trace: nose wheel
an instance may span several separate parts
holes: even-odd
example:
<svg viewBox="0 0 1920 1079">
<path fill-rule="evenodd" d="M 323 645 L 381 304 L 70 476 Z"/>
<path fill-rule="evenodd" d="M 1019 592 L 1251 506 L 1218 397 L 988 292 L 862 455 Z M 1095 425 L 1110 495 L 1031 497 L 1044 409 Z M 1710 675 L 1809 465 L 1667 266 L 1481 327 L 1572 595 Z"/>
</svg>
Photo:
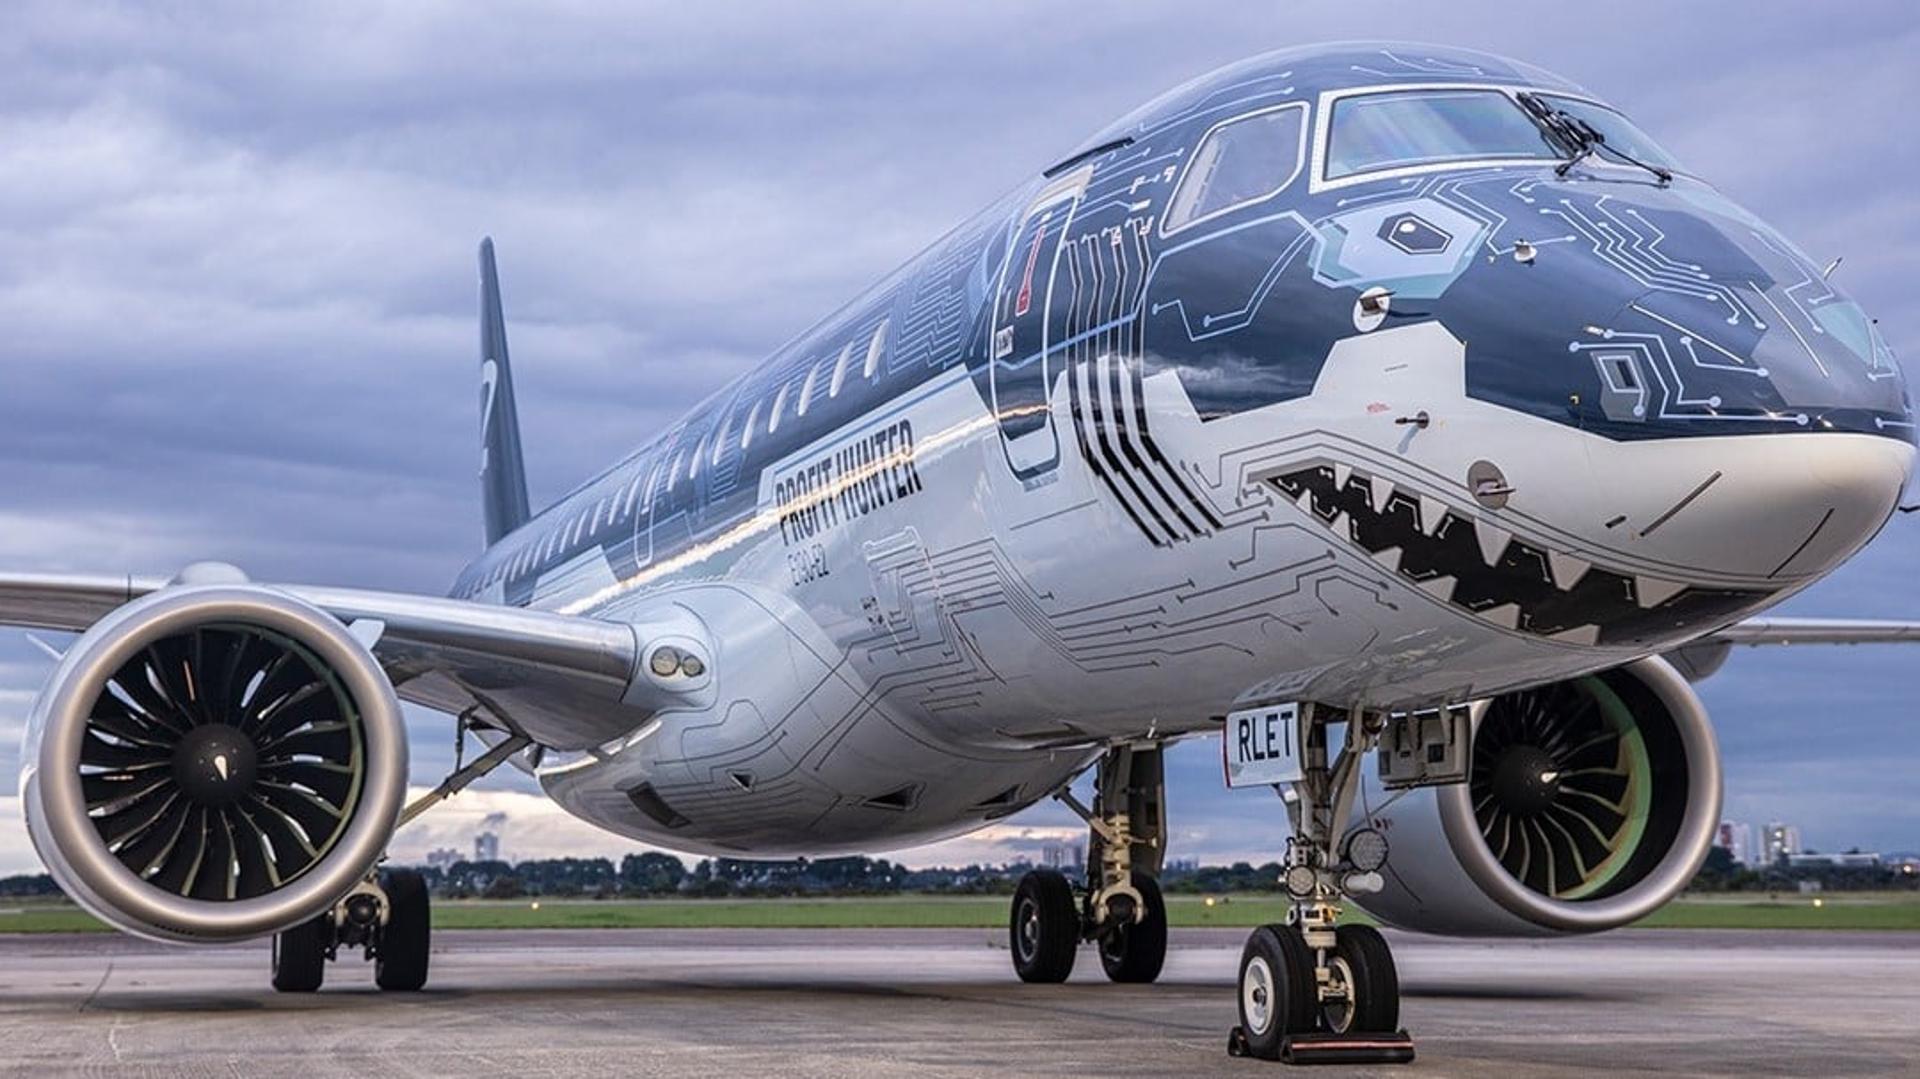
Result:
<svg viewBox="0 0 1920 1079">
<path fill-rule="evenodd" d="M 1387 854 L 1384 837 L 1368 828 L 1350 829 L 1348 821 L 1357 785 L 1358 763 L 1377 741 L 1383 718 L 1358 712 L 1346 717 L 1346 740 L 1336 760 L 1328 764 L 1326 714 L 1318 707 L 1303 709 L 1300 778 L 1280 786 L 1294 824 L 1283 881 L 1293 901 L 1288 923 L 1262 926 L 1249 936 L 1240 961 L 1238 988 L 1239 1025 L 1229 1034 L 1229 1054 L 1296 1063 L 1404 1063 L 1413 1060 L 1413 1041 L 1399 1026 L 1399 984 L 1390 946 L 1372 926 L 1337 924 L 1344 899 L 1378 890 Z"/>
</svg>

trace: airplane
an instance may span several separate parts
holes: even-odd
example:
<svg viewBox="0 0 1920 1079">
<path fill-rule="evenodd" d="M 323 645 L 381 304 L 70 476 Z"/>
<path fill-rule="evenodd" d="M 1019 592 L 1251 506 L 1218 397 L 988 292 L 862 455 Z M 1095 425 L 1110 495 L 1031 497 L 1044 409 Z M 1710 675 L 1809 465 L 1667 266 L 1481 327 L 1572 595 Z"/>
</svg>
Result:
<svg viewBox="0 0 1920 1079">
<path fill-rule="evenodd" d="M 1695 174 L 1604 99 L 1537 67 L 1462 49 L 1368 42 L 1270 52 L 1191 80 L 1104 128 L 538 514 L 529 502 L 493 244 L 480 244 L 483 549 L 442 597 L 253 581 L 233 565 L 194 563 L 172 576 L 0 576 L 0 624 L 76 632 L 32 708 L 21 791 L 34 848 L 69 896 L 106 922 L 141 937 L 197 944 L 272 937 L 274 988 L 312 992 L 341 949 L 364 948 L 384 990 L 418 990 L 428 978 L 428 895 L 419 873 L 381 866 L 395 828 L 503 764 L 526 772 L 566 811 L 616 834 L 677 850 L 740 858 L 873 852 L 962 835 L 1055 797 L 1088 824 L 1085 879 L 1039 868 L 1020 879 L 1009 912 L 1010 959 L 1025 982 L 1063 982 L 1086 942 L 1114 982 L 1153 982 L 1166 954 L 1164 747 L 1216 735 L 1228 783 L 1283 795 L 1248 805 L 1247 826 L 1281 856 L 1292 915 L 1250 934 L 1238 969 L 1238 1050 L 1270 1059 L 1313 1040 L 1401 1053 L 1397 970 L 1381 933 L 1337 919 L 1348 904 L 1410 931 L 1554 937 L 1624 926 L 1673 898 L 1708 853 L 1723 796 L 1714 730 L 1692 686 L 1744 645 L 1915 640 L 1920 623 L 1758 617 L 1840 566 L 1888 522 L 1914 467 L 1914 416 L 1899 366 L 1877 327 L 1812 258 Z M 440 786 L 409 803 L 402 699 L 448 715 L 465 751 Z"/>
</svg>

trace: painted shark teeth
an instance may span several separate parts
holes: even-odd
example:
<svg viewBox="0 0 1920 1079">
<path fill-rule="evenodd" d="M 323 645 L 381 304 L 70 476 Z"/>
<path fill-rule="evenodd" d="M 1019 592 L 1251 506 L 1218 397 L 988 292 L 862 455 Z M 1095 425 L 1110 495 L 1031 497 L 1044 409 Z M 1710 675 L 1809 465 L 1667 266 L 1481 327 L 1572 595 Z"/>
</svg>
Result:
<svg viewBox="0 0 1920 1079">
<path fill-rule="evenodd" d="M 1600 627 L 1588 624 L 1567 629 L 1550 635 L 1548 639 L 1585 646 L 1591 646 L 1598 643 Z"/>
<path fill-rule="evenodd" d="M 1555 587 L 1563 591 L 1572 589 L 1592 567 L 1591 563 L 1572 555 L 1557 551 L 1549 550 L 1547 554 L 1550 571 Z"/>
<path fill-rule="evenodd" d="M 1384 514 L 1397 487 L 1389 480 L 1376 476 L 1370 476 L 1368 480 L 1371 506 L 1376 514 Z"/>
<path fill-rule="evenodd" d="M 1518 605 L 1513 603 L 1506 603 L 1490 609 L 1479 612 L 1481 618 L 1509 630 L 1517 629 L 1521 611 Z"/>
<path fill-rule="evenodd" d="M 1272 478 L 1270 482 L 1309 517 L 1350 543 L 1402 582 L 1488 624 L 1546 640 L 1581 646 L 1640 643 L 1671 635 L 1678 623 L 1736 614 L 1762 600 L 1767 592 L 1711 587 L 1614 570 L 1518 536 L 1482 509 L 1457 509 L 1441 499 L 1346 464 L 1323 462 Z"/>
<path fill-rule="evenodd" d="M 1636 576 L 1634 580 L 1634 597 L 1641 608 L 1652 609 L 1676 595 L 1687 587 L 1684 583 L 1645 576 Z"/>
<path fill-rule="evenodd" d="M 1484 561 L 1489 566 L 1498 566 L 1513 539 L 1512 533 L 1485 520 L 1475 522 L 1476 534 Z"/>
</svg>

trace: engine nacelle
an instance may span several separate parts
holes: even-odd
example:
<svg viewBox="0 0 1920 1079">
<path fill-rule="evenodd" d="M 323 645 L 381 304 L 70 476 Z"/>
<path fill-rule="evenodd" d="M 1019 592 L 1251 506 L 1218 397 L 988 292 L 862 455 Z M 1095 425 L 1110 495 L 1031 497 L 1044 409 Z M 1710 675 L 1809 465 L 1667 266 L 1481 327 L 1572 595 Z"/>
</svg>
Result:
<svg viewBox="0 0 1920 1079">
<path fill-rule="evenodd" d="M 66 653 L 32 708 L 23 760 L 22 797 L 31 837 L 45 865 L 70 897 L 101 919 L 136 935 L 171 941 L 230 941 L 271 934 L 312 918 L 346 894 L 373 865 L 391 839 L 406 793 L 407 748 L 400 704 L 372 653 L 330 615 L 282 592 L 242 583 L 184 584 L 135 600 L 93 625 Z"/>
<path fill-rule="evenodd" d="M 1482 701 L 1474 705 L 1470 779 L 1464 783 L 1415 790 L 1396 799 L 1384 798 L 1376 783 L 1366 794 L 1374 825 L 1388 835 L 1392 851 L 1382 892 L 1365 898 L 1363 907 L 1381 920 L 1406 929 L 1452 935 L 1549 935 L 1601 931 L 1633 922 L 1665 904 L 1689 882 L 1708 852 L 1719 817 L 1723 786 L 1717 748 L 1704 706 L 1672 665 L 1656 656 L 1608 671 Z"/>
</svg>

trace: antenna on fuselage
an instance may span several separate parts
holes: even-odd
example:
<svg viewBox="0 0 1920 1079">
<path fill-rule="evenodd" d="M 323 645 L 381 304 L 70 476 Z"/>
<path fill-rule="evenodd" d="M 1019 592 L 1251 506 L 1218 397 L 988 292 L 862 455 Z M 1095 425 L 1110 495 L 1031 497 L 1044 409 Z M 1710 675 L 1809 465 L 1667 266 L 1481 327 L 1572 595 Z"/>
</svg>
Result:
<svg viewBox="0 0 1920 1079">
<path fill-rule="evenodd" d="M 481 347 L 481 437 L 483 448 L 480 471 L 486 544 L 491 546 L 529 520 L 530 509 L 493 244 L 489 236 L 479 246 L 481 297 L 480 339 Z"/>
</svg>

